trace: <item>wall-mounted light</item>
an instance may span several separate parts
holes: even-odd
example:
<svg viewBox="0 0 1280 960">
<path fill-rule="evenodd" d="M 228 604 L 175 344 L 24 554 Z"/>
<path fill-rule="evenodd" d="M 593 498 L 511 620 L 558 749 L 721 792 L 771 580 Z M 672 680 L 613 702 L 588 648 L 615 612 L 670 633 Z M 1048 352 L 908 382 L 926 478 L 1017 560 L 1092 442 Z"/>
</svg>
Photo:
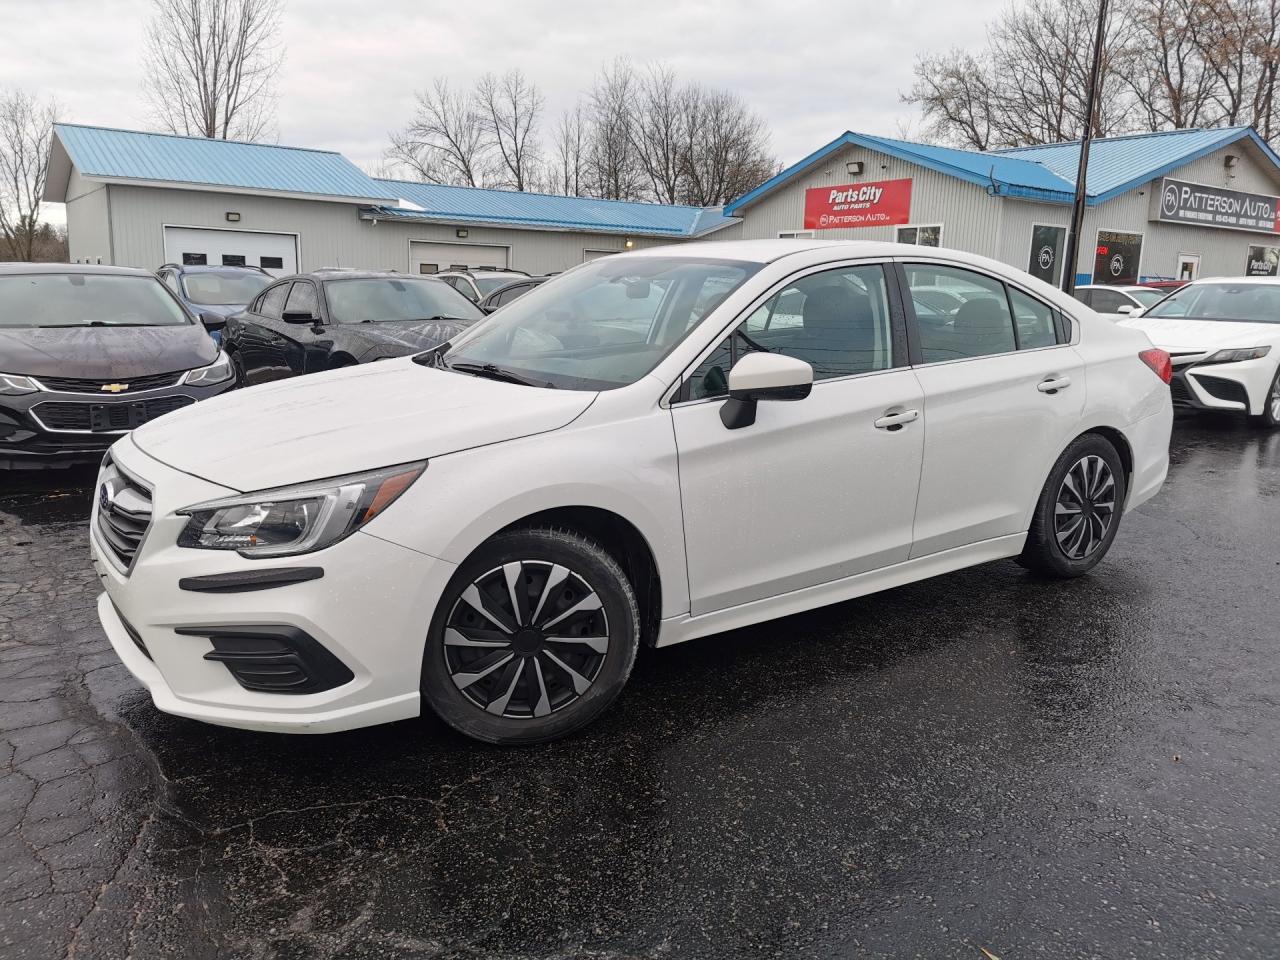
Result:
<svg viewBox="0 0 1280 960">
<path fill-rule="evenodd" d="M 460 239 L 469 237 L 469 230 L 465 229 L 457 229 L 455 232 L 455 236 Z"/>
<path fill-rule="evenodd" d="M 846 163 L 846 170 L 849 175 L 861 175 L 864 169 L 864 165 L 862 161 L 850 161 Z"/>
<path fill-rule="evenodd" d="M 625 238 L 623 245 L 624 249 L 631 250 L 635 245 L 635 241 L 630 238 Z"/>
<path fill-rule="evenodd" d="M 225 216 L 226 222 L 239 222 L 241 219 L 241 214 L 238 212 L 226 212 Z"/>
</svg>

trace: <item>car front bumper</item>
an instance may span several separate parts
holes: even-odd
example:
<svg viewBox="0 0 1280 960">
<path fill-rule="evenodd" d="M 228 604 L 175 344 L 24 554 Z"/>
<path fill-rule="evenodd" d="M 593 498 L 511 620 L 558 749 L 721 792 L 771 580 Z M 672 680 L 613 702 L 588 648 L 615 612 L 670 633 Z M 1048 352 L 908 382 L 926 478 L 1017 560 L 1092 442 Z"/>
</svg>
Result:
<svg viewBox="0 0 1280 960">
<path fill-rule="evenodd" d="M 172 409 L 216 396 L 234 387 L 234 378 L 209 386 L 175 386 L 141 392 L 127 397 L 119 395 L 103 396 L 65 391 L 44 390 L 18 396 L 0 396 L 0 468 L 36 468 L 98 462 L 108 448 L 132 427 L 157 418 Z M 94 423 L 109 423 L 113 411 L 117 422 L 127 418 L 131 426 L 114 429 L 95 429 Z"/>
<path fill-rule="evenodd" d="M 1276 375 L 1277 359 L 1270 355 L 1259 359 L 1232 363 L 1205 364 L 1192 363 L 1175 366 L 1171 388 L 1175 405 L 1207 410 L 1235 411 L 1257 415 L 1262 412 Z"/>
<path fill-rule="evenodd" d="M 454 569 L 454 565 L 361 532 L 315 554 L 250 561 L 230 552 L 181 548 L 175 542 L 187 519 L 174 513 L 182 507 L 235 492 L 170 468 L 147 456 L 127 438 L 111 449 L 117 467 L 151 489 L 152 519 L 130 568 L 123 570 L 99 525 L 100 502 L 96 496 L 89 530 L 94 566 L 104 591 L 98 602 L 100 620 L 117 654 L 164 712 L 221 725 L 264 731 L 307 733 L 331 732 L 418 716 L 422 652 L 435 605 Z M 340 665 L 335 680 L 312 692 L 270 692 L 251 688 L 212 636 L 235 632 L 306 638 L 312 663 L 318 657 Z M 323 570 L 318 578 L 238 592 L 200 592 L 190 589 L 189 578 L 295 569 Z"/>
</svg>

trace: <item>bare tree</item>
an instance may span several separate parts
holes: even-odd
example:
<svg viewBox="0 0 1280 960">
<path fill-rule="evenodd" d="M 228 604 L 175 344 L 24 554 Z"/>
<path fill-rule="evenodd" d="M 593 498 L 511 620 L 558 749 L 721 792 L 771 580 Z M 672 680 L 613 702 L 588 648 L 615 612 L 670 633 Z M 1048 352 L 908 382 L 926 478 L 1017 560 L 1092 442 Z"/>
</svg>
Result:
<svg viewBox="0 0 1280 960">
<path fill-rule="evenodd" d="M 389 158 L 406 166 L 422 181 L 446 184 L 473 186 L 484 186 L 488 147 L 483 118 L 475 108 L 471 96 L 451 86 L 447 80 L 438 77 L 430 89 L 417 94 L 417 111 L 404 132 L 393 134 Z"/>
<path fill-rule="evenodd" d="M 60 109 L 55 101 L 40 102 L 27 92 L 16 90 L 0 96 L 0 259 L 30 261 L 37 258 L 42 245 L 47 245 L 49 226 L 40 222 L 41 205 L 53 127 Z"/>
<path fill-rule="evenodd" d="M 541 146 L 538 138 L 540 115 L 545 101 L 538 88 L 529 82 L 520 70 L 514 68 L 499 78 L 487 73 L 477 84 L 474 95 L 475 104 L 490 152 L 500 159 L 502 172 L 497 175 L 495 185 L 521 190 L 527 189 L 538 176 L 541 159 Z"/>
<path fill-rule="evenodd" d="M 567 196 L 582 196 L 585 185 L 585 165 L 589 134 L 589 124 L 582 103 L 578 102 L 573 109 L 563 114 L 556 129 L 553 150 L 554 158 L 548 184 L 550 191 Z"/>
<path fill-rule="evenodd" d="M 1206 0 L 1137 0 L 1130 12 L 1134 31 L 1131 43 L 1116 55 L 1120 76 L 1145 115 L 1145 126 L 1152 130 L 1197 126 L 1216 117 L 1215 99 L 1216 77 L 1204 46 L 1206 35 L 1213 29 L 1211 4 Z"/>
<path fill-rule="evenodd" d="M 589 97 L 592 120 L 585 167 L 589 193 L 605 199 L 638 200 L 645 195 L 645 174 L 634 149 L 634 114 L 632 104 L 637 92 L 638 83 L 634 69 L 626 58 L 618 58 L 599 73 Z"/>
<path fill-rule="evenodd" d="M 271 134 L 274 124 L 275 97 L 274 82 L 284 55 L 277 41 L 281 13 L 280 0 L 154 0 L 154 14 L 147 33 L 146 94 L 157 122 L 171 133 L 212 138 L 257 141 Z"/>
<path fill-rule="evenodd" d="M 684 97 L 686 103 L 685 142 L 681 160 L 683 202 L 697 206 L 714 206 L 724 204 L 752 189 L 778 171 L 778 165 L 768 152 L 769 137 L 764 121 L 736 94 L 692 86 L 687 88 Z"/>
<path fill-rule="evenodd" d="M 665 65 L 658 64 L 651 66 L 643 77 L 638 80 L 632 110 L 631 133 L 633 145 L 643 170 L 649 181 L 654 198 L 659 202 L 673 204 L 680 202 L 684 177 L 683 157 L 688 139 L 686 132 L 690 118 L 688 108 L 693 101 L 678 85 L 675 72 Z"/>
<path fill-rule="evenodd" d="M 906 100 L 919 105 L 934 134 L 947 141 L 978 150 L 990 149 L 996 138 L 996 97 L 988 80 L 987 69 L 973 55 L 957 49 L 941 55 L 926 55 L 918 60 L 915 67 L 916 81 Z"/>
</svg>

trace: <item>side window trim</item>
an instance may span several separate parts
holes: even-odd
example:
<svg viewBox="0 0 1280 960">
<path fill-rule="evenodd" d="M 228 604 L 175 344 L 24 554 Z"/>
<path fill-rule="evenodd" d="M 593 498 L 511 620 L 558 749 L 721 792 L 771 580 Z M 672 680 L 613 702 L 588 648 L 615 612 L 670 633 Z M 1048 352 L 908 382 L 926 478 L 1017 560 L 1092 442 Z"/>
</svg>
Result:
<svg viewBox="0 0 1280 960">
<path fill-rule="evenodd" d="M 662 403 L 667 406 L 688 403 L 721 402 L 724 397 L 694 398 L 691 394 L 691 375 L 721 344 L 729 334 L 788 287 L 812 275 L 828 272 L 861 267 L 879 267 L 884 271 L 886 296 L 888 300 L 891 332 L 891 366 L 885 369 L 868 371 L 814 381 L 815 387 L 827 383 L 894 372 L 910 367 L 908 346 L 903 337 L 909 328 L 906 320 L 903 299 L 895 281 L 895 269 L 900 265 L 892 258 L 859 259 L 855 258 L 807 266 L 779 280 L 764 293 L 751 302 L 713 336 L 707 346 L 684 369 Z M 737 347 L 731 346 L 731 356 Z"/>
</svg>

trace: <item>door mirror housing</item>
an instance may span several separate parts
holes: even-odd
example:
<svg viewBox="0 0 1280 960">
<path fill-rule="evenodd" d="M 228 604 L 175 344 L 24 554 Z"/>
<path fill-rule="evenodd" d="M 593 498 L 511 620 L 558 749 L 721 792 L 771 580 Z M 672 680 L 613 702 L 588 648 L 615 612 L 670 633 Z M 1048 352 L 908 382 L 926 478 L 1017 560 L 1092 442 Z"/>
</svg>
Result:
<svg viewBox="0 0 1280 960">
<path fill-rule="evenodd" d="M 740 359 L 730 371 L 728 379 L 729 399 L 722 405 L 720 413 L 722 422 L 727 429 L 739 429 L 755 423 L 757 402 L 762 401 L 791 401 L 805 399 L 812 392 L 813 370 L 808 362 L 778 354 L 757 352 L 748 354 Z"/>
<path fill-rule="evenodd" d="M 1123 304 L 1116 308 L 1116 313 L 1120 315 L 1129 315 L 1134 313 L 1138 308 L 1129 304 Z"/>
<path fill-rule="evenodd" d="M 284 311 L 281 318 L 284 322 L 294 324 L 305 324 L 318 325 L 319 321 L 313 314 L 307 311 Z"/>
<path fill-rule="evenodd" d="M 201 311 L 199 315 L 200 321 L 207 331 L 212 332 L 223 330 L 227 324 L 227 318 L 211 311 Z"/>
</svg>

